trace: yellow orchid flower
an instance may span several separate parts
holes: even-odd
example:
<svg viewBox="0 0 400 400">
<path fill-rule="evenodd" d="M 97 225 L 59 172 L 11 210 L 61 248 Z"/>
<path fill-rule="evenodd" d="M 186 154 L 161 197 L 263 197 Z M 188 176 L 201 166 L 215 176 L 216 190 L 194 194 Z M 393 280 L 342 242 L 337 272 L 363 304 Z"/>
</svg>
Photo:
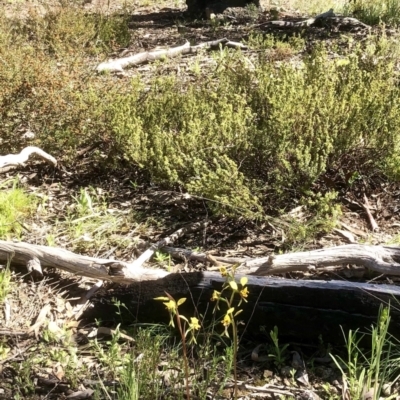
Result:
<svg viewBox="0 0 400 400">
<path fill-rule="evenodd" d="M 195 317 L 191 317 L 190 320 L 191 320 L 190 325 L 189 323 L 191 329 L 195 330 L 199 330 L 201 326 L 200 327 L 199 320 Z"/>
<path fill-rule="evenodd" d="M 214 290 L 211 300 L 211 301 L 215 301 L 219 300 L 220 296 L 221 293 L 215 290 Z"/>
<path fill-rule="evenodd" d="M 227 313 L 224 317 L 223 322 L 222 320 L 222 324 L 226 327 L 228 327 L 230 325 L 232 321 L 231 322 L 231 318 Z"/>
</svg>

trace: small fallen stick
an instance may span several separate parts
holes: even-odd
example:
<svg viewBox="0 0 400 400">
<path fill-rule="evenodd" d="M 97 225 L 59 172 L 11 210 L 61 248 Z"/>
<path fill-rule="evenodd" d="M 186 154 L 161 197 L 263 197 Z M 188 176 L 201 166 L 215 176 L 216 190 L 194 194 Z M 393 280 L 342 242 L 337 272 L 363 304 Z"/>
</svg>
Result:
<svg viewBox="0 0 400 400">
<path fill-rule="evenodd" d="M 380 229 L 379 228 L 379 227 L 371 213 L 370 209 L 370 205 L 368 199 L 364 193 L 364 204 L 362 204 L 363 207 L 368 217 L 371 227 L 372 231 L 374 232 Z"/>
<path fill-rule="evenodd" d="M 140 53 L 130 56 L 118 59 L 112 60 L 107 61 L 100 64 L 96 67 L 97 72 L 103 72 L 107 71 L 114 72 L 123 72 L 124 68 L 130 65 L 136 65 L 147 61 L 151 61 L 160 59 L 164 57 L 171 58 L 176 56 L 180 54 L 184 54 L 185 50 L 190 51 L 190 44 L 191 43 L 187 42 L 183 45 L 178 47 L 165 50 L 157 50 L 149 52 L 144 52 Z"/>
</svg>

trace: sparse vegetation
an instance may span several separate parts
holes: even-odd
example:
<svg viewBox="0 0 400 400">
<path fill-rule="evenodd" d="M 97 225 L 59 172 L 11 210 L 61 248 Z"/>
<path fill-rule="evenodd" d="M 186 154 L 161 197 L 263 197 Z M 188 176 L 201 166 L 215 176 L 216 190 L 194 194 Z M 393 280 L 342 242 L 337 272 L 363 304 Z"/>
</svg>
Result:
<svg viewBox="0 0 400 400">
<path fill-rule="evenodd" d="M 398 341 L 391 336 L 388 331 L 390 320 L 389 308 L 382 308 L 379 313 L 377 325 L 372 327 L 370 333 L 366 334 L 362 334 L 357 331 L 353 332 L 351 331 L 345 336 L 347 351 L 347 359 L 332 356 L 335 363 L 342 373 L 342 378 L 345 383 L 351 398 L 361 398 L 368 395 L 372 400 L 377 400 L 383 397 L 391 399 L 396 398 L 397 394 L 390 396 L 388 394 L 391 385 L 389 382 L 396 381 L 400 378 L 399 369 L 396 367 L 399 361 L 398 354 Z M 371 350 L 366 350 L 362 348 L 361 341 L 366 338 L 370 338 L 371 344 Z"/>
<path fill-rule="evenodd" d="M 364 22 L 372 25 L 381 24 L 385 24 L 393 26 L 398 26 L 400 22 L 400 4 L 398 0 L 385 0 L 381 1 L 365 0 L 358 0 L 350 2 L 345 8 L 345 11 L 355 16 Z"/>
<path fill-rule="evenodd" d="M 135 43 L 135 52 L 156 44 L 151 35 L 145 37 L 130 14 L 133 6 L 127 3 L 115 13 L 109 3 L 104 11 L 64 0 L 38 8 L 7 4 L 14 12 L 3 13 L 0 5 L 0 141 L 1 154 L 15 153 L 28 144 L 39 146 L 60 160 L 67 171 L 76 165 L 95 177 L 90 184 L 81 181 L 63 186 L 65 178 L 44 172 L 40 179 L 47 184 L 30 194 L 35 181 L 6 178 L 0 185 L 0 239 L 31 241 L 94 255 L 133 257 L 138 240 L 151 240 L 163 230 L 164 213 L 132 205 L 146 184 L 187 195 L 191 201 L 198 200 L 205 215 L 273 229 L 275 251 L 301 248 L 337 227 L 343 212 L 342 196 L 352 190 L 364 193 L 366 186 L 392 185 L 400 181 L 400 101 L 398 32 L 387 34 L 386 25 L 394 29 L 399 25 L 399 0 L 334 2 L 345 13 L 372 25 L 382 24 L 358 40 L 350 34 L 329 37 L 325 42 L 308 38 L 305 32 L 276 35 L 245 31 L 252 53 L 222 48 L 206 57 L 201 53 L 189 59 L 164 60 L 125 75 L 95 74 L 95 65 Z M 92 337 L 73 319 L 74 300 L 66 300 L 56 289 L 43 290 L 45 284 L 29 281 L 13 273 L 8 265 L 0 268 L 0 324 L 6 326 L 10 296 L 23 309 L 22 302 L 28 303 L 24 324 L 18 329 L 27 329 L 47 302 L 53 309 L 19 359 L 13 352 L 17 341 L 12 335 L 0 337 L 0 361 L 7 366 L 7 390 L 17 399 L 34 398 L 38 377 L 57 377 L 53 389 L 66 383 L 75 389 L 86 379 L 95 390 L 94 398 L 123 399 L 192 398 L 239 396 L 240 363 L 250 358 L 241 354 L 238 317 L 247 297 L 247 278 L 235 279 L 235 273 L 222 269 L 227 279 L 222 292 L 214 291 L 214 318 L 208 326 L 202 316 L 185 316 L 178 312 L 184 298 L 161 297 L 179 331 L 179 340 L 166 325 L 142 326 L 131 313 L 127 321 L 121 315 L 129 308 L 115 300 L 118 323 L 107 340 Z M 399 342 L 388 333 L 389 310 L 380 312 L 377 326 L 371 329 L 371 352 L 363 351 L 358 330 L 346 336 L 348 357 L 333 355 L 345 392 L 355 399 L 372 390 L 372 399 L 394 398 L 399 379 Z M 279 326 L 267 334 L 270 343 L 265 365 L 275 377 L 290 364 L 291 346 L 278 338 Z M 129 192 L 108 194 L 95 185 L 98 173 L 127 174 Z M 326 11 L 329 3 L 292 1 L 284 6 L 307 14 Z M 230 34 L 233 21 L 206 21 L 207 37 Z M 170 271 L 173 265 L 172 257 L 158 250 L 151 261 Z M 328 398 L 341 399 L 331 380 L 317 389 Z M 172 21 L 179 28 L 179 40 L 184 39 L 189 21 Z M 253 25 L 258 23 L 259 9 L 248 6 Z M 294 368 L 289 367 L 290 383 L 297 385 Z M 279 17 L 283 4 L 276 4 L 273 12 Z M 400 238 L 395 235 L 386 241 L 397 244 Z M 182 217 L 178 214 L 170 219 L 174 225 Z M 26 135 L 27 130 L 35 135 L 29 142 Z M 189 204 L 180 214 L 192 212 Z M 256 379 L 268 383 L 261 373 Z M 177 32 L 170 32 L 175 42 Z"/>
<path fill-rule="evenodd" d="M 21 233 L 25 229 L 23 220 L 31 214 L 32 214 L 36 204 L 36 200 L 34 196 L 26 194 L 20 187 L 19 189 L 17 180 L 10 181 L 5 181 L 0 188 L 0 239 L 4 240 L 9 239 L 12 237 L 19 237 Z"/>
</svg>

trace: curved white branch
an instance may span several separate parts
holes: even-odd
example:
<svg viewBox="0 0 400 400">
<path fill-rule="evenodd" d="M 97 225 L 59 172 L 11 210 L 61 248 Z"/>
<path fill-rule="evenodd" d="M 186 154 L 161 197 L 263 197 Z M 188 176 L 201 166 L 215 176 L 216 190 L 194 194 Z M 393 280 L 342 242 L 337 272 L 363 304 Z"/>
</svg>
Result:
<svg viewBox="0 0 400 400">
<path fill-rule="evenodd" d="M 4 169 L 8 169 L 23 165 L 24 163 L 28 161 L 29 157 L 33 154 L 35 154 L 47 162 L 55 166 L 57 165 L 57 160 L 52 156 L 47 153 L 41 149 L 37 147 L 32 146 L 28 146 L 22 150 L 19 154 L 11 154 L 3 156 L 0 156 L 0 173 Z"/>
</svg>

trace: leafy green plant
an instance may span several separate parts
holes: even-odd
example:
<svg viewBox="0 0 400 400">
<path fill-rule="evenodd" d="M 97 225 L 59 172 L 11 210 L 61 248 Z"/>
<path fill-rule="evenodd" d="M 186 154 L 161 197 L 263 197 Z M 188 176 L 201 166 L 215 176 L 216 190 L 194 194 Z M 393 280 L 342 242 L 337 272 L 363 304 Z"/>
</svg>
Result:
<svg viewBox="0 0 400 400">
<path fill-rule="evenodd" d="M 78 196 L 74 197 L 76 201 L 77 211 L 78 215 L 83 217 L 89 214 L 93 214 L 93 201 L 92 197 L 89 193 L 89 191 L 85 188 L 81 188 Z"/>
<path fill-rule="evenodd" d="M 120 384 L 117 390 L 118 399 L 123 400 L 139 400 L 140 396 L 139 395 L 139 377 L 136 371 L 135 363 L 131 356 L 126 365 L 121 371 L 120 378 Z"/>
<path fill-rule="evenodd" d="M 160 251 L 156 251 L 154 256 L 154 260 L 158 263 L 164 264 L 162 263 L 168 262 L 168 264 L 170 264 L 171 258 L 171 256 Z"/>
<path fill-rule="evenodd" d="M 109 243 L 120 244 L 124 242 L 124 238 L 116 234 L 126 229 L 127 224 L 132 223 L 135 214 L 125 214 L 121 213 L 117 210 L 110 210 L 107 203 L 107 200 L 103 194 L 98 193 L 93 187 L 81 188 L 78 194 L 73 196 L 74 202 L 68 209 L 66 220 L 58 223 L 57 235 L 62 231 L 66 232 L 72 239 L 74 246 L 82 250 L 100 246 L 106 241 Z"/>
<path fill-rule="evenodd" d="M 4 360 L 8 355 L 11 350 L 11 349 L 4 340 L 1 340 L 0 343 L 0 360 Z"/>
<path fill-rule="evenodd" d="M 12 275 L 8 264 L 7 267 L 0 270 L 0 305 L 3 303 L 12 289 Z"/>
<path fill-rule="evenodd" d="M 106 342 L 106 347 L 101 346 L 97 339 L 94 340 L 94 347 L 97 356 L 100 362 L 108 368 L 113 377 L 117 376 L 119 368 L 124 365 L 126 359 L 123 355 L 123 348 L 119 341 L 120 337 L 120 333 L 119 326 L 117 326 L 114 331 L 114 333 L 109 341 Z"/>
<path fill-rule="evenodd" d="M 270 346 L 270 352 L 268 355 L 273 361 L 276 367 L 280 368 L 284 366 L 288 356 L 288 352 L 287 349 L 289 345 L 288 344 L 282 345 L 279 344 L 278 330 L 278 326 L 274 326 L 274 329 L 270 331 L 270 337 L 272 341 L 272 346 Z"/>
<path fill-rule="evenodd" d="M 285 62 L 277 69 L 270 61 L 262 57 L 251 67 L 241 54 L 224 50 L 215 55 L 218 66 L 214 73 L 199 81 L 196 87 L 182 85 L 172 77 L 156 79 L 150 89 L 143 92 L 140 82 L 134 82 L 130 95 L 116 100 L 112 108 L 116 152 L 125 154 L 132 163 L 149 171 L 153 180 L 170 185 L 179 185 L 191 194 L 207 200 L 214 212 L 222 214 L 238 214 L 253 218 L 263 218 L 262 206 L 273 208 L 291 201 L 315 190 L 315 184 L 328 168 L 336 168 L 344 157 L 352 156 L 354 167 L 361 160 L 369 160 L 360 172 L 367 178 L 378 170 L 396 180 L 399 157 L 396 149 L 398 144 L 400 112 L 397 101 L 400 93 L 395 78 L 394 63 L 395 59 L 386 39 L 370 37 L 367 43 L 341 51 L 346 62 L 330 61 L 325 45 L 317 45 L 312 53 L 305 57 L 301 69 Z M 273 40 L 265 38 L 266 44 L 253 37 L 262 46 L 277 46 Z M 330 194 L 322 194 L 319 203 L 328 202 Z M 300 48 L 300 42 L 290 46 Z M 338 213 L 330 206 L 330 213 Z"/>
</svg>

